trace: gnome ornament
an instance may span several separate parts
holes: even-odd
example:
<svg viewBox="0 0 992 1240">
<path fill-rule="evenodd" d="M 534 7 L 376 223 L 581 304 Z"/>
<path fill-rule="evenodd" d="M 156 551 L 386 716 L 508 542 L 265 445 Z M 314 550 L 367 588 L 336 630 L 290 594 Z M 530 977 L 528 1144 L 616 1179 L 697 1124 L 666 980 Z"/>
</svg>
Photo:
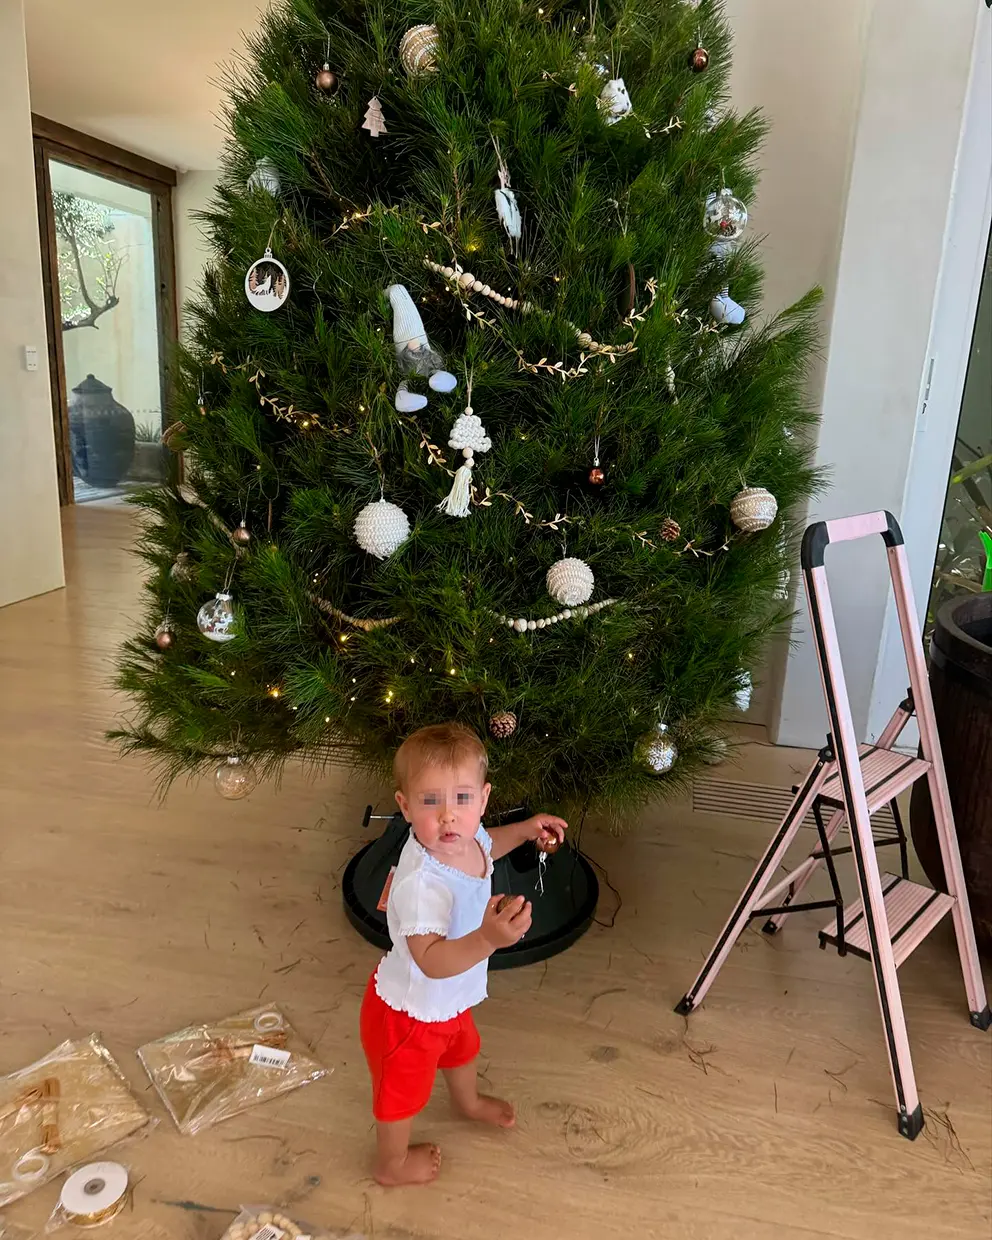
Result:
<svg viewBox="0 0 992 1240">
<path fill-rule="evenodd" d="M 400 284 L 392 284 L 386 291 L 393 310 L 393 337 L 399 369 L 402 376 L 419 376 L 428 378 L 429 387 L 434 391 L 445 393 L 453 391 L 457 384 L 456 377 L 444 368 L 444 359 L 430 344 L 422 319 L 407 288 Z M 398 387 L 394 403 L 398 412 L 413 412 L 423 409 L 427 403 L 427 397 L 410 391 L 404 377 Z"/>
</svg>

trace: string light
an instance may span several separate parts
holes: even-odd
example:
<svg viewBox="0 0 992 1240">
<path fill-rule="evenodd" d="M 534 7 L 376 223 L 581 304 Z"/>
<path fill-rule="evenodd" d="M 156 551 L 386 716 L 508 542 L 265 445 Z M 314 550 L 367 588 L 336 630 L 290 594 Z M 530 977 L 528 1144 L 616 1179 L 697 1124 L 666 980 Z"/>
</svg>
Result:
<svg viewBox="0 0 992 1240">
<path fill-rule="evenodd" d="M 414 656 L 410 656 L 409 661 L 411 664 L 415 664 L 416 660 Z"/>
<path fill-rule="evenodd" d="M 387 704 L 392 703 L 394 695 L 392 690 L 387 693 L 385 700 Z"/>
<path fill-rule="evenodd" d="M 356 696 L 352 696 L 350 699 L 351 702 L 355 702 L 357 700 Z"/>
<path fill-rule="evenodd" d="M 276 686 L 274 686 L 269 689 L 269 696 L 275 699 L 279 698 L 281 694 L 280 689 Z"/>
<path fill-rule="evenodd" d="M 341 633 L 339 636 L 339 642 L 343 644 L 348 642 L 350 636 L 349 634 Z"/>
<path fill-rule="evenodd" d="M 325 724 L 329 724 L 331 721 L 331 717 L 329 716 L 325 716 Z"/>
<path fill-rule="evenodd" d="M 628 651 L 626 656 L 629 661 L 633 661 L 634 657 L 635 657 L 633 652 L 632 651 Z"/>
<path fill-rule="evenodd" d="M 449 675 L 454 676 L 457 674 L 457 670 L 454 668 L 450 668 L 449 671 Z"/>
</svg>

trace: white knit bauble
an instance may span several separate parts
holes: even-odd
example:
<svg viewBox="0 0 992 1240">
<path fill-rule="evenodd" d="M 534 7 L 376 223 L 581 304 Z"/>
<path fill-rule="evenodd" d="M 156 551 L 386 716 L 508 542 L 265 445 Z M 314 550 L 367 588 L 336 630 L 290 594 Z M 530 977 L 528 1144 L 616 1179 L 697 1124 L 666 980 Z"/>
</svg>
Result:
<svg viewBox="0 0 992 1240">
<path fill-rule="evenodd" d="M 569 557 L 556 562 L 548 571 L 546 581 L 548 591 L 556 601 L 569 607 L 585 603 L 592 595 L 595 582 L 593 573 L 589 565 L 580 559 Z"/>
<path fill-rule="evenodd" d="M 401 61 L 408 74 L 414 75 L 436 71 L 436 54 L 439 36 L 437 27 L 432 24 L 423 24 L 411 28 L 405 32 L 400 43 L 399 52 Z"/>
<path fill-rule="evenodd" d="M 733 498 L 730 505 L 730 513 L 733 523 L 744 532 L 755 532 L 768 528 L 774 520 L 778 509 L 777 501 L 773 495 L 763 487 L 748 487 L 737 493 Z"/>
<path fill-rule="evenodd" d="M 359 512 L 354 525 L 354 532 L 357 542 L 364 550 L 380 559 L 388 557 L 404 543 L 410 534 L 410 522 L 403 510 L 390 502 L 381 499 L 367 505 Z"/>
<path fill-rule="evenodd" d="M 738 687 L 734 694 L 734 704 L 737 710 L 744 712 L 748 710 L 751 702 L 753 687 L 750 675 L 747 671 L 742 671 L 737 680 Z"/>
</svg>

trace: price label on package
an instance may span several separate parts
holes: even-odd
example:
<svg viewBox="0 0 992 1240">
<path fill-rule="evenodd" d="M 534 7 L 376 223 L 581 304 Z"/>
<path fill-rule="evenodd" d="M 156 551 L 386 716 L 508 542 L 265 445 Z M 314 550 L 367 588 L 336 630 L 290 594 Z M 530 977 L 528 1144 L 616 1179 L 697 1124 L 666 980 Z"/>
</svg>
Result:
<svg viewBox="0 0 992 1240">
<path fill-rule="evenodd" d="M 289 1051 L 255 1044 L 249 1058 L 249 1063 L 254 1065 L 272 1069 L 285 1070 L 290 1060 L 291 1055 Z M 262 1236 L 260 1231 L 250 1239 L 253 1240 L 280 1240 L 284 1233 L 274 1236 Z"/>
<path fill-rule="evenodd" d="M 282 1240 L 287 1234 L 285 1231 L 271 1224 L 266 1224 L 257 1230 L 250 1238 L 250 1240 Z M 261 1048 L 256 1047 L 256 1049 L 267 1050 L 270 1048 Z"/>
</svg>

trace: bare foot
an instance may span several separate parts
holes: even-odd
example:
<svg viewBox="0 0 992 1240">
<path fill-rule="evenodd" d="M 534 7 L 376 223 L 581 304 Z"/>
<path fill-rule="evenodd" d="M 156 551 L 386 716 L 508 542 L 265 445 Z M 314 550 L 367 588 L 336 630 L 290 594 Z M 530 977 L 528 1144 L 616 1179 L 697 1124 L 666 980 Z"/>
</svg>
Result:
<svg viewBox="0 0 992 1240">
<path fill-rule="evenodd" d="M 460 1113 L 469 1119 L 504 1128 L 514 1128 L 516 1120 L 514 1108 L 512 1104 L 503 1100 L 485 1095 L 479 1095 L 474 1103 L 460 1108 Z"/>
<path fill-rule="evenodd" d="M 430 1183 L 437 1178 L 441 1160 L 441 1151 L 437 1145 L 425 1143 L 410 1146 L 404 1159 L 399 1162 L 377 1164 L 374 1172 L 376 1180 L 382 1185 L 387 1187 Z"/>
</svg>

